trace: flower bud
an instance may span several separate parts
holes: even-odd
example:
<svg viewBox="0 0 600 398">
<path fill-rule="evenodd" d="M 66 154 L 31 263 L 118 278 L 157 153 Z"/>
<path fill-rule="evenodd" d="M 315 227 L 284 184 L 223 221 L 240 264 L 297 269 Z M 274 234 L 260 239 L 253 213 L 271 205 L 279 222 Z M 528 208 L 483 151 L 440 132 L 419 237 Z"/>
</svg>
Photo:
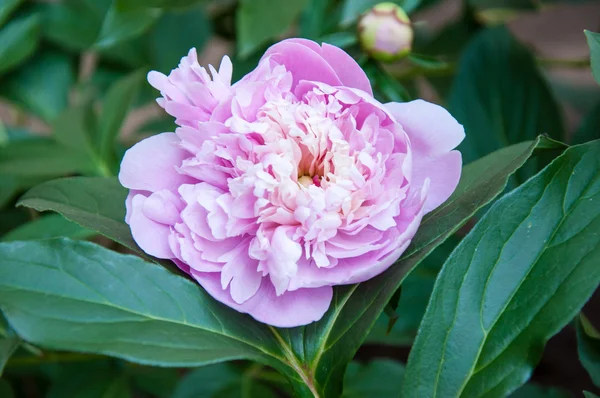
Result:
<svg viewBox="0 0 600 398">
<path fill-rule="evenodd" d="M 358 24 L 358 30 L 359 40 L 364 51 L 375 59 L 385 62 L 389 62 L 403 57 L 410 53 L 413 39 L 413 32 L 409 18 L 402 8 L 394 3 L 384 2 L 376 5 L 362 16 Z"/>
</svg>

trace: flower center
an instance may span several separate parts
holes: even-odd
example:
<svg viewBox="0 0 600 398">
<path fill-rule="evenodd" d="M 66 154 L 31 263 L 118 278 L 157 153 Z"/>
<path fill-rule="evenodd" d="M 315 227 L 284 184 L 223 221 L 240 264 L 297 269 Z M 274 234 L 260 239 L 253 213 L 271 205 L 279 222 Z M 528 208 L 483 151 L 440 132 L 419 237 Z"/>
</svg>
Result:
<svg viewBox="0 0 600 398">
<path fill-rule="evenodd" d="M 317 175 L 311 177 L 311 176 L 307 175 L 303 175 L 298 177 L 298 183 L 302 186 L 306 188 L 313 184 L 318 187 L 320 187 L 320 177 Z"/>
</svg>

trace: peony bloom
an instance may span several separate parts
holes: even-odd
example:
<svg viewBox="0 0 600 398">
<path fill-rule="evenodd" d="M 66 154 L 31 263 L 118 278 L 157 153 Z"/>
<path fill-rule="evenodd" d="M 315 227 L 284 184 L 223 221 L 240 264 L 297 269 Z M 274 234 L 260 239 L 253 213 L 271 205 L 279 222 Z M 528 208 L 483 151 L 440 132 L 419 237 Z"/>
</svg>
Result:
<svg viewBox="0 0 600 398">
<path fill-rule="evenodd" d="M 194 48 L 168 76 L 150 71 L 148 82 L 162 93 L 157 103 L 176 119 L 176 133 L 164 133 L 145 139 L 127 151 L 121 165 L 120 182 L 129 189 L 126 220 L 138 245 L 148 254 L 175 262 L 217 300 L 264 323 L 282 327 L 304 325 L 321 318 L 332 300 L 332 286 L 366 281 L 387 269 L 406 250 L 424 215 L 444 202 L 457 186 L 461 169 L 461 154 L 453 150 L 464 137 L 464 130 L 444 108 L 423 101 L 383 104 L 374 99 L 368 79 L 354 60 L 339 48 L 302 39 L 289 39 L 272 46 L 261 59 L 257 68 L 232 86 L 232 63 L 225 56 L 217 72 L 211 65 L 209 73 L 199 66 Z"/>
</svg>

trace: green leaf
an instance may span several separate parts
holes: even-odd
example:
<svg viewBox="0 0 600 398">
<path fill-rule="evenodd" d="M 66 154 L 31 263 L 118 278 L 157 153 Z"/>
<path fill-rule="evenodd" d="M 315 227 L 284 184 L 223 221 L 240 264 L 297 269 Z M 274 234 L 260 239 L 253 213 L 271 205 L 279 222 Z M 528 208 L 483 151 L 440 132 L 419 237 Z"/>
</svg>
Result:
<svg viewBox="0 0 600 398">
<path fill-rule="evenodd" d="M 125 202 L 128 192 L 126 188 L 122 187 L 116 178 L 90 177 L 71 177 L 46 182 L 31 189 L 18 202 L 19 206 L 31 207 L 38 211 L 45 211 L 50 210 L 58 212 L 67 219 L 76 223 L 85 228 L 92 229 L 133 250 L 140 252 L 140 250 L 133 240 L 129 227 L 125 222 Z"/>
<path fill-rule="evenodd" d="M 106 363 L 86 363 L 77 365 L 63 366 L 62 371 L 57 378 L 52 384 L 46 396 L 48 398 L 62 398 L 66 397 L 89 398 L 129 398 L 132 396 L 127 378 L 114 369 L 110 368 Z"/>
<path fill-rule="evenodd" d="M 580 361 L 590 376 L 596 386 L 600 386 L 600 334 L 582 313 L 577 320 L 577 330 L 578 350 Z"/>
<path fill-rule="evenodd" d="M 206 3 L 208 0 L 117 0 L 118 7 L 124 9 L 149 8 L 183 8 L 199 3 Z"/>
<path fill-rule="evenodd" d="M 96 169 L 91 159 L 62 146 L 50 140 L 41 138 L 33 138 L 25 140 L 15 141 L 0 149 L 0 175 L 10 175 L 20 178 L 58 177 L 66 174 L 77 173 L 91 173 Z"/>
<path fill-rule="evenodd" d="M 518 389 L 508 397 L 513 398 L 569 398 L 573 396 L 568 392 L 558 388 L 541 386 L 532 383 L 528 383 Z"/>
<path fill-rule="evenodd" d="M 66 54 L 50 50 L 46 50 L 37 54 L 2 84 L 2 95 L 17 103 L 47 121 L 52 121 L 67 107 L 69 92 L 75 81 L 75 75 L 74 60 Z"/>
<path fill-rule="evenodd" d="M 18 65 L 33 54 L 38 45 L 39 37 L 40 19 L 37 15 L 33 14 L 28 16 L 13 20 L 0 29 L 0 74 L 2 74 Z"/>
<path fill-rule="evenodd" d="M 93 4 L 82 0 L 64 0 L 59 2 L 53 2 L 40 4 L 42 20 L 42 32 L 43 36 L 53 43 L 68 50 L 81 51 L 88 49 L 93 45 L 99 34 L 102 22 L 104 18 L 104 13 Z"/>
<path fill-rule="evenodd" d="M 237 12 L 236 19 L 236 28 L 238 40 L 238 50 L 241 56 L 245 57 L 249 55 L 255 50 L 270 40 L 279 36 L 289 30 L 290 26 L 308 3 L 308 0 L 292 0 L 282 1 L 260 0 L 242 0 Z"/>
<path fill-rule="evenodd" d="M 600 207 L 596 204 L 600 197 L 600 140 L 568 149 L 540 173 L 496 202 L 447 260 L 436 282 L 432 296 L 408 361 L 403 388 L 403 397 L 464 396 L 505 396 L 526 381 L 540 358 L 547 340 L 567 324 L 589 298 L 600 282 L 600 236 L 596 233 L 600 225 Z"/>
<path fill-rule="evenodd" d="M 2 374 L 5 366 L 8 360 L 19 346 L 20 340 L 12 331 L 4 319 L 0 312 L 0 377 Z"/>
<path fill-rule="evenodd" d="M 584 30 L 590 50 L 591 63 L 592 69 L 592 73 L 597 83 L 600 84 L 600 34 L 592 32 L 588 30 Z"/>
<path fill-rule="evenodd" d="M 8 381 L 4 379 L 0 379 L 0 396 L 4 398 L 14 398 L 15 396 L 12 387 Z"/>
<path fill-rule="evenodd" d="M 92 107 L 89 103 L 68 108 L 59 115 L 52 125 L 53 138 L 63 146 L 81 154 L 94 158 L 95 155 L 91 140 L 96 134 L 96 119 Z"/>
<path fill-rule="evenodd" d="M 109 355 L 148 365 L 173 366 L 198 366 L 236 359 L 252 359 L 280 369 L 284 367 L 281 351 L 267 327 L 219 303 L 211 297 L 196 283 L 134 256 L 117 253 L 88 242 L 61 239 L 55 240 L 12 242 L 0 243 L 0 305 L 7 319 L 20 337 L 27 341 L 47 348 Z"/>
<path fill-rule="evenodd" d="M 94 46 L 99 49 L 105 49 L 125 41 L 141 35 L 151 27 L 158 19 L 162 13 L 160 9 L 152 8 L 145 8 L 133 10 L 128 10 L 122 9 L 114 4 L 108 11 L 102 25 L 99 36 Z"/>
<path fill-rule="evenodd" d="M 171 398 L 180 378 L 180 370 L 173 368 L 161 368 L 145 366 L 132 366 L 127 368 L 127 373 L 131 379 L 133 384 L 140 390 L 154 397 L 161 398 Z"/>
<path fill-rule="evenodd" d="M 186 374 L 180 381 L 171 397 L 172 398 L 180 398 L 213 397 L 218 391 L 222 390 L 231 384 L 236 382 L 240 378 L 240 374 L 234 371 L 231 367 L 226 364 L 215 364 L 196 369 Z"/>
<path fill-rule="evenodd" d="M 148 34 L 147 43 L 149 55 L 153 69 L 168 74 L 171 70 L 176 68 L 181 58 L 189 52 L 190 48 L 196 48 L 198 55 L 210 37 L 212 31 L 211 27 L 211 23 L 206 14 L 201 8 L 194 8 L 185 12 L 177 11 L 167 12 L 161 17 L 153 28 Z"/>
<path fill-rule="evenodd" d="M 22 0 L 4 0 L 0 1 L 0 28 L 8 19 L 8 18 L 13 12 L 21 4 Z"/>
<path fill-rule="evenodd" d="M 466 138 L 459 148 L 466 163 L 470 162 L 497 149 L 526 140 L 530 140 L 542 133 L 559 140 L 563 133 L 560 111 L 549 89 L 538 71 L 531 53 L 523 46 L 514 40 L 506 28 L 500 27 L 485 30 L 477 35 L 465 49 L 459 65 L 458 72 L 448 100 L 448 105 L 451 112 L 465 128 Z"/>
<path fill-rule="evenodd" d="M 315 40 L 322 35 L 325 23 L 331 16 L 331 9 L 332 1 L 328 0 L 309 0 L 307 5 L 302 13 L 299 26 L 300 36 L 308 39 Z"/>
<path fill-rule="evenodd" d="M 0 240 L 4 241 L 27 240 L 46 239 L 60 237 L 66 237 L 78 239 L 85 239 L 94 236 L 96 232 L 84 228 L 70 221 L 66 220 L 63 216 L 56 214 L 52 214 L 21 225 L 2 236 Z"/>
<path fill-rule="evenodd" d="M 585 117 L 581 123 L 579 127 L 575 133 L 572 140 L 572 144 L 580 144 L 600 138 L 600 103 L 599 101 Z"/>
<path fill-rule="evenodd" d="M 98 145 L 101 159 L 106 163 L 110 164 L 115 158 L 114 150 L 116 141 L 122 125 L 129 110 L 133 104 L 135 97 L 142 83 L 145 76 L 144 71 L 137 71 L 115 82 L 109 89 L 103 101 L 103 106 L 98 128 L 99 132 L 98 139 Z"/>
<path fill-rule="evenodd" d="M 366 397 L 389 398 L 397 398 L 402 384 L 402 376 L 404 372 L 404 365 L 388 359 L 376 359 L 367 364 L 363 364 L 356 362 L 351 362 L 348 367 L 344 380 L 344 388 L 342 398 L 362 398 Z"/>
<path fill-rule="evenodd" d="M 367 342 L 372 343 L 394 345 L 411 345 L 414 340 L 431 295 L 436 278 L 445 260 L 456 246 L 459 241 L 455 234 L 438 247 L 421 262 L 406 278 L 402 283 L 400 299 L 397 310 L 398 319 L 391 331 L 388 331 L 388 318 L 383 314 L 379 317 L 368 337 Z"/>
<path fill-rule="evenodd" d="M 324 396 L 335 396 L 340 393 L 342 377 L 347 363 L 351 360 L 385 306 L 409 272 L 437 247 L 473 216 L 475 212 L 487 204 L 503 191 L 508 179 L 530 156 L 536 148 L 552 148 L 558 144 L 539 137 L 536 141 L 518 144 L 498 151 L 466 166 L 463 170 L 460 183 L 451 198 L 438 208 L 425 216 L 411 246 L 397 262 L 385 272 L 369 281 L 356 285 L 335 288 L 332 304 L 321 320 L 305 327 L 278 330 L 279 340 L 288 347 L 286 358 L 294 365 L 294 355 L 300 360 L 296 360 L 296 369 L 301 369 L 303 379 L 307 381 L 312 389 Z M 311 396 L 305 385 L 295 381 L 297 395 Z M 293 375 L 288 371 L 288 377 L 294 383 Z"/>
<path fill-rule="evenodd" d="M 599 397 L 595 394 L 587 391 L 583 391 L 584 397 L 587 398 L 597 398 Z"/>
</svg>

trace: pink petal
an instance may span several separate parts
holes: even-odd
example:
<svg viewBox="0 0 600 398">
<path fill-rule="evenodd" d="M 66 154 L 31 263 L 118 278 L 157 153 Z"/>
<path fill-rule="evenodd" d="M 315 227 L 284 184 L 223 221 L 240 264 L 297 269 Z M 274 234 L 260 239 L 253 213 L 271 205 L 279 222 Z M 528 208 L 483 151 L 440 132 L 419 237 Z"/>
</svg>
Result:
<svg viewBox="0 0 600 398">
<path fill-rule="evenodd" d="M 248 257 L 247 246 L 245 251 L 239 252 L 237 256 L 233 258 L 224 265 L 221 274 L 221 281 L 222 289 L 226 289 L 229 286 L 231 298 L 238 304 L 244 303 L 256 294 L 262 282 L 262 274 L 257 271 L 258 261 Z"/>
<path fill-rule="evenodd" d="M 179 140 L 174 133 L 163 133 L 148 138 L 136 144 L 126 152 L 121 163 L 121 168 L 119 174 L 119 181 L 125 188 L 155 192 L 164 189 L 175 191 L 182 184 L 193 182 L 192 178 L 178 173 L 176 169 L 189 154 L 179 147 Z"/>
<path fill-rule="evenodd" d="M 422 100 L 416 100 L 405 103 L 390 103 L 384 104 L 387 108 L 401 125 L 410 139 L 415 158 L 422 156 L 434 157 L 438 155 L 446 153 L 458 146 L 465 136 L 464 129 L 449 112 L 442 107 Z"/>
<path fill-rule="evenodd" d="M 371 95 L 373 95 L 370 82 L 365 73 L 352 57 L 343 50 L 339 48 L 323 42 L 321 55 L 333 68 L 344 86 L 359 89 Z"/>
<path fill-rule="evenodd" d="M 420 189 L 426 178 L 430 179 L 429 193 L 423 211 L 427 213 L 439 206 L 449 197 L 456 187 L 460 178 L 462 163 L 461 154 L 457 151 L 452 151 L 465 137 L 464 129 L 443 107 L 420 100 L 416 100 L 406 103 L 387 103 L 387 107 L 402 126 L 409 138 L 411 143 L 413 162 L 411 188 Z"/>
<path fill-rule="evenodd" d="M 347 54 L 344 50 L 326 43 L 321 46 L 317 43 L 313 41 L 301 38 L 293 38 L 284 41 L 300 44 L 305 46 L 322 56 L 333 69 L 337 75 L 343 86 L 355 88 L 362 90 L 371 95 L 373 95 L 370 82 L 362 69 L 351 56 Z"/>
<path fill-rule="evenodd" d="M 295 87 L 301 80 L 316 81 L 322 82 L 334 86 L 342 85 L 341 81 L 333 69 L 322 56 L 305 45 L 289 41 L 282 41 L 270 47 L 261 60 L 270 57 L 271 60 L 286 67 L 286 69 L 292 73 L 293 79 L 292 87 Z"/>
<path fill-rule="evenodd" d="M 167 259 L 174 257 L 173 253 L 169 246 L 168 242 L 170 233 L 170 226 L 153 221 L 144 214 L 143 210 L 144 204 L 147 199 L 144 195 L 138 194 L 133 197 L 131 203 L 131 215 L 129 221 L 133 238 L 143 251 L 158 258 Z"/>
<path fill-rule="evenodd" d="M 286 292 L 280 296 L 276 296 L 274 288 L 267 278 L 262 278 L 261 284 L 256 294 L 242 304 L 235 303 L 228 290 L 222 290 L 220 277 L 219 273 L 202 273 L 191 270 L 192 275 L 213 298 L 242 313 L 247 313 L 260 322 L 279 327 L 293 327 L 305 325 L 320 319 L 329 307 L 334 290 L 329 286 L 315 289 L 301 289 L 291 292 Z"/>
<path fill-rule="evenodd" d="M 424 207 L 424 214 L 428 213 L 436 208 L 446 201 L 454 191 L 459 182 L 462 168 L 462 157 L 460 152 L 455 150 L 441 155 L 435 158 L 420 157 L 415 156 L 413 167 L 413 173 L 411 185 L 411 189 L 421 187 L 426 179 L 430 180 L 429 190 Z"/>
</svg>

